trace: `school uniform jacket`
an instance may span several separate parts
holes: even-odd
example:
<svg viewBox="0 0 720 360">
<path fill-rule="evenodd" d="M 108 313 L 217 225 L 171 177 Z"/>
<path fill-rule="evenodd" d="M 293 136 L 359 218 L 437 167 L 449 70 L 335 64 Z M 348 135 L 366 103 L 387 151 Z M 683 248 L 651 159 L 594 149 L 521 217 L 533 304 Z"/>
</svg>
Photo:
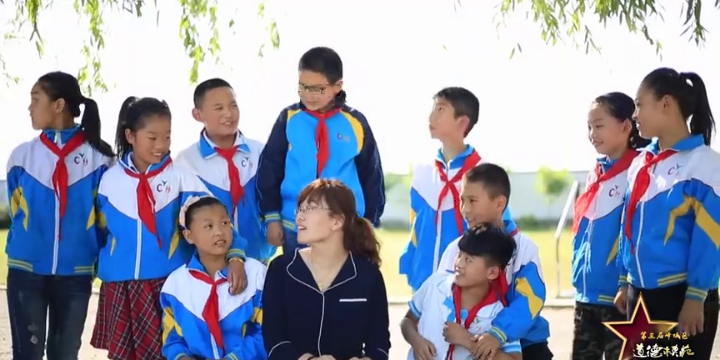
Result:
<svg viewBox="0 0 720 360">
<path fill-rule="evenodd" d="M 264 146 L 261 142 L 247 138 L 238 131 L 234 145 L 238 149 L 232 160 L 240 173 L 240 184 L 244 190 L 244 194 L 237 205 L 233 204 L 230 190 L 231 186 L 228 171 L 228 165 L 225 159 L 216 152 L 216 147 L 203 130 L 197 143 L 182 151 L 175 157 L 175 161 L 185 167 L 198 176 L 203 183 L 215 197 L 222 201 L 231 216 L 233 224 L 239 235 L 247 240 L 248 244 L 247 256 L 266 263 L 275 252 L 275 247 L 267 243 L 265 226 L 261 219 L 255 192 L 256 184 L 256 174 L 260 154 Z"/>
<path fill-rule="evenodd" d="M 220 347 L 210 331 L 208 325 L 203 319 L 203 314 L 212 286 L 192 276 L 193 271 L 206 273 L 197 256 L 193 256 L 190 261 L 170 274 L 163 286 L 160 296 L 160 303 L 163 310 L 162 354 L 166 359 L 175 360 L 187 356 L 191 358 L 232 360 L 263 360 L 267 358 L 262 339 L 262 327 L 263 317 L 262 296 L 266 267 L 255 259 L 248 259 L 245 265 L 248 282 L 246 289 L 238 295 L 230 295 L 228 282 L 218 285 L 216 289 L 218 300 L 219 322 L 224 348 Z M 214 279 L 228 278 L 227 268 L 215 274 Z"/>
<path fill-rule="evenodd" d="M 104 241 L 100 251 L 98 276 L 104 282 L 157 279 L 165 278 L 173 271 L 187 262 L 194 251 L 194 247 L 185 241 L 181 234 L 178 219 L 180 208 L 192 196 L 211 196 L 208 190 L 196 176 L 181 166 L 171 163 L 166 166 L 161 173 L 149 179 L 154 201 L 157 236 L 150 231 L 140 218 L 138 210 L 138 179 L 130 176 L 125 171 L 138 173 L 131 160 L 131 153 L 126 153 L 119 162 L 109 169 L 101 181 L 98 192 L 98 205 L 100 213 L 100 227 L 104 232 Z M 229 256 L 245 257 L 246 242 L 233 230 L 233 243 L 229 252 Z M 168 154 L 157 164 L 152 165 L 147 169 L 148 173 L 172 160 Z"/>
<path fill-rule="evenodd" d="M 20 145 L 12 151 L 7 167 L 7 183 L 11 223 L 6 246 L 9 267 L 43 275 L 89 275 L 93 273 L 93 266 L 97 258 L 99 247 L 96 220 L 95 198 L 100 180 L 112 160 L 85 143 L 65 157 L 68 177 L 65 217 L 60 218 L 60 199 L 53 186 L 53 176 L 58 158 L 38 137 Z M 61 148 L 81 129 L 78 125 L 71 129 L 59 131 L 47 130 L 42 133 Z"/>
<path fill-rule="evenodd" d="M 460 232 L 456 222 L 456 212 L 452 195 L 449 191 L 440 202 L 439 197 L 445 184 L 441 179 L 436 163 L 442 166 L 447 175 L 448 179 L 452 179 L 460 170 L 476 149 L 468 145 L 466 149 L 452 160 L 446 163 L 440 150 L 432 162 L 417 164 L 414 168 L 411 184 L 410 197 L 410 239 L 399 259 L 399 273 L 406 275 L 409 284 L 413 290 L 417 290 L 421 285 L 432 273 L 438 269 L 441 257 L 450 242 L 458 238 L 467 228 L 466 222 L 462 218 L 463 228 Z M 517 227 L 513 220 L 508 206 L 502 218 L 508 222 L 508 231 L 513 232 Z M 461 181 L 457 181 L 454 185 L 460 191 Z M 481 159 L 476 165 L 481 164 Z"/>
<path fill-rule="evenodd" d="M 355 109 L 343 105 L 339 112 L 326 119 L 329 141 L 329 158 L 321 174 L 317 175 L 317 158 L 316 131 L 319 120 L 306 111 L 301 102 L 283 109 L 275 123 L 261 156 L 257 176 L 257 193 L 260 209 L 267 223 L 281 221 L 284 227 L 292 231 L 296 231 L 295 216 L 299 194 L 307 185 L 318 178 L 331 178 L 339 180 L 351 189 L 355 197 L 357 213 L 378 227 L 385 204 L 384 179 L 379 152 L 370 126 L 364 115 Z"/>
<path fill-rule="evenodd" d="M 284 254 L 274 259 L 269 266 L 263 295 L 264 317 L 263 337 L 269 360 L 279 360 L 298 359 L 302 354 L 309 353 L 316 357 L 329 355 L 337 359 L 346 359 L 367 357 L 373 360 L 387 360 L 390 347 L 389 321 L 386 289 L 379 267 L 365 258 L 351 253 L 330 286 L 323 293 L 319 290 L 307 265 L 297 250 L 290 254 Z"/>
<path fill-rule="evenodd" d="M 449 321 L 456 321 L 456 313 L 453 294 L 454 275 L 443 271 L 439 271 L 430 277 L 413 296 L 409 304 L 410 310 L 418 320 L 418 333 L 434 345 L 438 359 L 444 359 L 451 345 L 445 341 L 443 334 L 443 325 Z M 471 325 L 468 330 L 472 335 L 480 335 L 491 331 L 493 321 L 502 311 L 504 307 L 499 298 L 497 302 L 481 307 Z M 464 347 L 456 346 L 451 359 L 458 360 L 472 360 L 476 358 Z M 521 352 L 520 342 L 516 341 L 502 343 L 501 350 L 508 354 Z M 407 360 L 415 360 L 413 350 L 409 349 Z"/>
<path fill-rule="evenodd" d="M 548 321 L 540 315 L 546 299 L 546 289 L 540 264 L 538 248 L 532 240 L 521 232 L 515 231 L 513 235 L 516 242 L 517 250 L 506 269 L 507 280 L 510 287 L 506 297 L 507 307 L 499 311 L 492 321 L 492 325 L 487 332 L 497 338 L 500 344 L 519 340 L 523 347 L 538 343 L 547 341 L 550 335 Z M 450 244 L 443 255 L 437 273 L 454 273 L 454 261 L 459 252 L 459 238 Z"/>
<path fill-rule="evenodd" d="M 618 289 L 618 280 L 620 273 L 616 265 L 621 229 L 622 215 L 625 197 L 628 187 L 627 170 L 600 183 L 597 193 L 590 204 L 585 214 L 574 214 L 580 217 L 577 231 L 573 239 L 573 249 L 572 278 L 576 293 L 575 300 L 582 303 L 610 306 L 614 306 L 613 302 Z M 606 172 L 617 162 L 606 158 L 600 158 L 598 163 L 602 172 Z M 586 183 L 588 187 L 598 180 L 595 171 L 590 171 Z"/>
<path fill-rule="evenodd" d="M 628 219 L 628 200 L 623 218 L 623 230 L 626 223 L 631 223 L 630 237 L 623 231 L 618 258 L 621 274 L 621 284 L 628 282 L 636 287 L 648 289 L 661 288 L 687 282 L 686 298 L 704 301 L 708 290 L 718 287 L 718 276 L 720 272 L 720 176 L 720 155 L 704 144 L 702 135 L 691 135 L 672 147 L 677 153 L 656 164 L 651 170 L 649 187 L 636 206 L 634 216 Z M 659 153 L 658 141 L 653 141 L 633 162 L 628 171 L 629 190 L 633 187 L 645 157 L 645 152 Z"/>
</svg>

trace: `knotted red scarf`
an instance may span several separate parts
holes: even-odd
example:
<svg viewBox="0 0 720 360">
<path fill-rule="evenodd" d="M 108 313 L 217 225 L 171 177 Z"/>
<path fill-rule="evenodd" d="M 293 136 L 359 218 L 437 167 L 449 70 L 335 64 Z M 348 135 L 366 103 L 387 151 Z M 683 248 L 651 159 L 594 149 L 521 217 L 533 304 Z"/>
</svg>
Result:
<svg viewBox="0 0 720 360">
<path fill-rule="evenodd" d="M 329 142 L 330 144 L 328 126 L 327 128 L 326 120 L 339 112 L 341 109 L 334 109 L 327 112 L 322 112 L 307 110 L 305 111 L 314 117 L 318 120 L 316 131 L 317 164 L 317 177 L 320 178 L 322 173 L 330 157 Z"/>
<path fill-rule="evenodd" d="M 219 312 L 219 300 L 217 288 L 220 285 L 228 281 L 226 278 L 221 278 L 217 280 L 213 280 L 209 275 L 201 271 L 195 270 L 189 270 L 190 274 L 195 278 L 208 284 L 211 285 L 210 292 L 202 313 L 202 316 L 208 327 L 211 334 L 219 348 L 224 349 L 224 342 L 220 325 Z"/>
<path fill-rule="evenodd" d="M 243 187 L 241 184 L 240 173 L 234 162 L 234 157 L 237 152 L 238 146 L 233 146 L 233 147 L 226 149 L 215 147 L 215 151 L 223 158 L 224 158 L 227 164 L 228 173 L 230 184 L 230 191 L 233 207 L 236 207 L 239 203 L 240 199 L 244 197 L 245 192 Z"/>
<path fill-rule="evenodd" d="M 137 191 L 137 198 L 138 214 L 142 223 L 147 227 L 151 234 L 156 236 L 159 248 L 162 248 L 162 242 L 158 233 L 157 229 L 155 213 L 155 201 L 153 193 L 153 190 L 150 185 L 150 179 L 161 173 L 171 162 L 170 157 L 164 163 L 155 169 L 152 170 L 145 173 L 137 173 L 126 168 L 125 172 L 130 176 L 138 179 Z"/>
<path fill-rule="evenodd" d="M 54 154 L 58 157 L 52 177 L 52 182 L 54 190 L 59 202 L 59 219 L 58 228 L 61 229 L 62 219 L 66 213 L 67 205 L 67 195 L 69 184 L 69 180 L 68 169 L 65 161 L 68 155 L 81 146 L 85 142 L 86 138 L 83 131 L 76 131 L 70 138 L 61 148 L 47 137 L 45 133 L 41 134 L 40 139 L 43 144 Z M 61 237 L 62 231 L 59 231 L 57 236 Z"/>
<path fill-rule="evenodd" d="M 624 232 L 630 244 L 631 254 L 634 254 L 634 246 L 632 240 L 632 223 L 635 212 L 641 198 L 644 196 L 648 189 L 650 184 L 650 172 L 651 168 L 661 161 L 666 159 L 677 152 L 674 150 L 670 149 L 660 152 L 657 156 L 649 151 L 645 152 L 643 161 L 643 165 L 639 170 L 633 183 L 627 204 Z"/>
<path fill-rule="evenodd" d="M 574 219 L 572 229 L 572 233 L 577 233 L 580 221 L 586 214 L 590 206 L 596 197 L 602 183 L 613 178 L 624 171 L 627 170 L 638 153 L 634 150 L 628 150 L 609 170 L 603 173 L 601 164 L 597 164 L 594 171 L 596 179 L 587 189 L 584 193 L 579 196 L 575 203 L 574 210 Z"/>
<path fill-rule="evenodd" d="M 441 160 L 436 160 L 435 164 L 441 181 L 443 185 L 438 198 L 438 205 L 435 220 L 436 225 L 439 219 L 442 203 L 445 197 L 450 193 L 452 197 L 456 224 L 458 230 L 458 234 L 462 234 L 464 231 L 464 220 L 460 210 L 460 194 L 458 189 L 456 183 L 461 180 L 465 173 L 466 173 L 480 162 L 481 158 L 477 152 L 474 149 L 465 159 L 463 165 L 453 177 L 449 179 L 445 169 L 445 165 Z"/>
</svg>

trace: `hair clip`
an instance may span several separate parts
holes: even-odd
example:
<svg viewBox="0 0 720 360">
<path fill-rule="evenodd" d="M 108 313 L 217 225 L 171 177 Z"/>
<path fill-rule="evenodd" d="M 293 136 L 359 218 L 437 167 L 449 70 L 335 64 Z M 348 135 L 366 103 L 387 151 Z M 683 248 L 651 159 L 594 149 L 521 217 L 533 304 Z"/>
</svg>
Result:
<svg viewBox="0 0 720 360">
<path fill-rule="evenodd" d="M 161 102 L 166 108 L 170 108 L 169 107 L 168 103 L 164 100 L 162 100 Z"/>
<path fill-rule="evenodd" d="M 189 198 L 188 198 L 183 205 L 182 205 L 178 215 L 178 222 L 182 229 L 187 229 L 185 225 L 185 223 L 186 213 L 190 206 L 192 205 L 201 199 L 206 196 L 193 196 Z"/>
</svg>

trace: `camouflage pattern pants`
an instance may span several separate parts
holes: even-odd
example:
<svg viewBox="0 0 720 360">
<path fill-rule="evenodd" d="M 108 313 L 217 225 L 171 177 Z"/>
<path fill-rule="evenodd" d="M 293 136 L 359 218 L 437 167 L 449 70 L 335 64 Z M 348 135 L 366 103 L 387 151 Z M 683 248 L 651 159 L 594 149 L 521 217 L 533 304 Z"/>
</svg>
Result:
<svg viewBox="0 0 720 360">
<path fill-rule="evenodd" d="M 576 302 L 574 314 L 574 335 L 572 353 L 572 360 L 602 360 L 604 354 L 606 360 L 616 360 L 620 358 L 620 353 L 622 346 L 622 340 L 603 325 L 603 322 L 610 321 L 625 321 L 625 316 L 619 313 L 617 309 L 613 306 L 596 305 Z"/>
</svg>

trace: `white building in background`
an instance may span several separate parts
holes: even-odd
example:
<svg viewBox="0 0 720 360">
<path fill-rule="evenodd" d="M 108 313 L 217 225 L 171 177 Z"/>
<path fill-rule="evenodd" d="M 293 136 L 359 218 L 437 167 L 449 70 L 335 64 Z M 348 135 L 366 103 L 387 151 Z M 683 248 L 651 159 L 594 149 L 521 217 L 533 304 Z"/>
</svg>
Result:
<svg viewBox="0 0 720 360">
<path fill-rule="evenodd" d="M 561 217 L 570 189 L 570 185 L 564 194 L 549 202 L 547 198 L 536 190 L 537 172 L 514 172 L 510 173 L 511 187 L 510 207 L 514 218 L 531 217 L 541 221 L 557 221 Z M 398 185 L 386 192 L 386 207 L 381 221 L 396 224 L 408 224 L 409 218 L 409 187 L 402 185 Z M 569 171 L 571 179 L 580 183 L 580 188 L 583 190 L 588 171 Z M 572 219 L 572 206 L 567 218 Z"/>
</svg>

